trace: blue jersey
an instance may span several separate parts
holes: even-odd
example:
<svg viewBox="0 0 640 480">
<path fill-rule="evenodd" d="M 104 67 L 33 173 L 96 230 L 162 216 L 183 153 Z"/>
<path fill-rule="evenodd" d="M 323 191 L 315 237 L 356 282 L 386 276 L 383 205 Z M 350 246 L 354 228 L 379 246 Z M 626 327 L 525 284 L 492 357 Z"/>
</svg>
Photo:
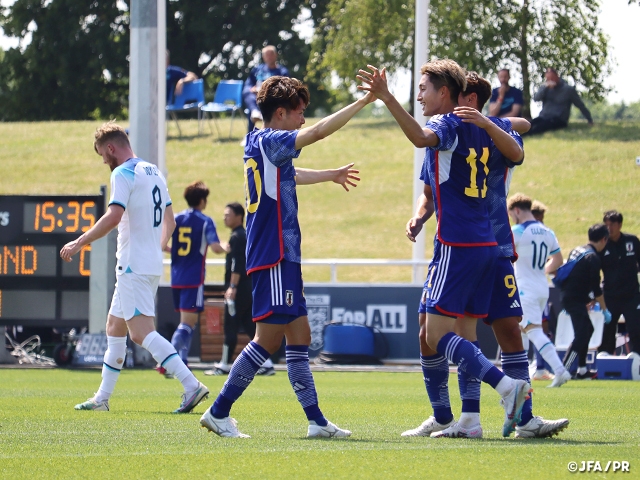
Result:
<svg viewBox="0 0 640 480">
<path fill-rule="evenodd" d="M 488 164 L 492 142 L 489 136 L 485 131 L 470 123 L 463 123 L 460 118 L 452 114 L 433 116 L 426 126 L 438 136 L 439 140 L 438 146 L 427 148 L 420 179 L 431 186 L 433 194 L 437 221 L 437 230 L 436 235 L 439 242 L 446 245 L 466 247 L 495 246 L 496 242 L 488 215 L 487 184 Z"/>
<path fill-rule="evenodd" d="M 198 287 L 204 283 L 206 251 L 209 244 L 220 242 L 216 230 L 215 224 L 211 218 L 197 210 L 188 209 L 176 214 L 176 227 L 172 235 L 171 258 L 171 282 L 173 288 L 191 288 Z"/>
<path fill-rule="evenodd" d="M 300 151 L 295 149 L 296 131 L 267 129 L 251 131 L 247 136 L 244 158 L 247 217 L 246 229 L 247 233 L 247 273 L 273 267 L 283 259 L 296 263 L 301 263 L 301 235 L 298 220 L 298 205 L 296 191 L 295 170 L 292 159 L 299 157 Z"/>
<path fill-rule="evenodd" d="M 491 151 L 488 165 L 489 171 L 487 178 L 487 198 L 489 205 L 489 215 L 494 234 L 498 244 L 500 257 L 509 258 L 514 261 L 518 258 L 514 245 L 514 241 L 507 208 L 507 197 L 514 167 L 523 162 L 516 163 L 509 160 L 493 145 Z M 522 148 L 523 144 L 522 138 L 518 133 L 512 130 L 511 122 L 506 119 L 491 117 L 490 119 L 503 130 L 509 133 L 518 143 Z"/>
</svg>

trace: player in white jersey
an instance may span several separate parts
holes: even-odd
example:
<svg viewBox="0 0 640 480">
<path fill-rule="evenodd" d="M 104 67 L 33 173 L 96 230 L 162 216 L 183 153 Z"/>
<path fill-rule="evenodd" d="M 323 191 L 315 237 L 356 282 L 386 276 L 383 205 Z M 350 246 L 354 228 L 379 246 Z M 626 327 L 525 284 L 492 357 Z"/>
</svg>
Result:
<svg viewBox="0 0 640 480">
<path fill-rule="evenodd" d="M 162 269 L 163 250 L 176 226 L 165 179 L 156 166 L 135 156 L 125 130 L 111 121 L 96 129 L 94 148 L 111 170 L 111 197 L 107 211 L 90 230 L 62 248 L 60 255 L 67 262 L 86 245 L 108 234 L 113 228 L 118 227 L 116 276 L 117 280 L 107 320 L 106 330 L 108 347 L 105 353 L 100 388 L 92 398 L 75 406 L 75 410 L 89 410 L 108 411 L 110 398 L 122 368 L 126 352 L 127 332 L 133 341 L 149 351 L 159 364 L 181 381 L 184 388 L 183 398 L 180 407 L 174 413 L 188 413 L 209 394 L 208 389 L 196 379 L 180 358 L 174 347 L 155 331 L 155 308 L 154 301 Z"/>
<path fill-rule="evenodd" d="M 542 323 L 543 313 L 549 297 L 549 289 L 546 273 L 554 272 L 563 262 L 562 254 L 556 237 L 553 231 L 535 219 L 531 212 L 532 200 L 524 194 L 518 193 L 509 198 L 507 205 L 510 217 L 516 225 L 512 228 L 518 260 L 515 264 L 516 285 L 518 285 L 523 313 L 521 328 L 526 335 L 523 339 L 525 350 L 528 350 L 528 339 L 532 342 L 546 361 L 554 371 L 555 377 L 550 387 L 559 387 L 568 381 L 571 377 L 570 373 L 564 367 L 551 340 L 545 335 L 542 329 Z"/>
</svg>

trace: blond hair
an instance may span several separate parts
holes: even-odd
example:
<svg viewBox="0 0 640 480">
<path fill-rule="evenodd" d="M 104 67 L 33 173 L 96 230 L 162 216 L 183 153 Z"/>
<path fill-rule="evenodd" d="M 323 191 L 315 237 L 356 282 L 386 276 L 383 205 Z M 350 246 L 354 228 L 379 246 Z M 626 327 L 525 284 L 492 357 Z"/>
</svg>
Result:
<svg viewBox="0 0 640 480">
<path fill-rule="evenodd" d="M 449 59 L 443 59 L 441 60 L 436 60 L 423 64 L 421 68 L 421 74 L 429 76 L 429 80 L 434 86 L 438 90 L 445 85 L 449 91 L 451 100 L 456 104 L 460 93 L 465 91 L 467 86 L 466 71 L 454 61 Z"/>
<path fill-rule="evenodd" d="M 531 211 L 532 202 L 531 198 L 526 195 L 522 193 L 516 193 L 508 199 L 507 206 L 508 210 L 513 210 L 511 209 L 518 208 L 527 211 Z"/>
<path fill-rule="evenodd" d="M 537 200 L 533 200 L 531 210 L 534 215 L 539 214 L 543 215 L 547 210 L 548 209 L 546 205 L 545 205 L 541 202 Z"/>
<path fill-rule="evenodd" d="M 98 154 L 98 147 L 101 147 L 107 143 L 116 143 L 122 146 L 129 147 L 130 149 L 130 144 L 128 136 L 124 128 L 116 124 L 114 120 L 112 120 L 103 124 L 96 129 L 94 136 L 94 149 Z"/>
</svg>

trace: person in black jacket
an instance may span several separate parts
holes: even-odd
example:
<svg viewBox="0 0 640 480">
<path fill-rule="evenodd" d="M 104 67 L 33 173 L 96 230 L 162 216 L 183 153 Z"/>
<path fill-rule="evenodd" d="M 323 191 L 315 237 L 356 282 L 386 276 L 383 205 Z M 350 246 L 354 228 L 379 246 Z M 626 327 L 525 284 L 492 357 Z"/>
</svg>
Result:
<svg viewBox="0 0 640 480">
<path fill-rule="evenodd" d="M 252 282 L 246 271 L 246 231 L 243 225 L 245 212 L 244 207 L 237 202 L 226 204 L 224 212 L 224 223 L 231 231 L 227 252 L 225 266 L 225 287 L 224 342 L 221 362 L 214 365 L 214 369 L 205 371 L 205 375 L 225 375 L 229 373 L 237 343 L 238 332 L 241 326 L 251 340 L 255 336 L 256 328 L 252 318 Z M 276 373 L 271 359 L 267 359 L 256 374 L 270 376 Z"/>
<path fill-rule="evenodd" d="M 602 342 L 598 350 L 611 354 L 615 352 L 617 327 L 620 315 L 624 315 L 626 330 L 629 335 L 631 347 L 635 352 L 640 353 L 640 288 L 638 280 L 638 273 L 640 262 L 640 241 L 637 236 L 621 232 L 623 215 L 615 210 L 605 212 L 603 220 L 609 231 L 609 239 L 603 251 L 599 253 L 604 278 L 603 283 L 604 296 L 612 315 L 612 322 L 604 326 Z"/>
<path fill-rule="evenodd" d="M 604 314 L 606 323 L 611 322 L 611 315 L 607 309 L 602 291 L 600 287 L 600 275 L 601 263 L 597 253 L 604 249 L 609 237 L 608 229 L 605 224 L 594 224 L 588 231 L 589 244 L 578 247 L 571 251 L 567 261 L 569 262 L 586 253 L 577 263 L 561 286 L 563 308 L 570 316 L 574 331 L 574 340 L 566 354 L 563 362 L 568 371 L 577 357 L 578 361 L 578 370 L 574 379 L 590 379 L 596 377 L 596 372 L 588 370 L 586 364 L 589 342 L 594 330 L 589 315 L 587 306 L 595 300 L 599 303 Z"/>
</svg>

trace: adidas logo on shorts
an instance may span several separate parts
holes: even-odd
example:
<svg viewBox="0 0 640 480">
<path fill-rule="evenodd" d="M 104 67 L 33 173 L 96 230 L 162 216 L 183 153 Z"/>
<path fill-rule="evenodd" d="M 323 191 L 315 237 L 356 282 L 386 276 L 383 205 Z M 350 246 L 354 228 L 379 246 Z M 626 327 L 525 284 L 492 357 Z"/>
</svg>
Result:
<svg viewBox="0 0 640 480">
<path fill-rule="evenodd" d="M 513 300 L 515 301 L 511 304 L 510 308 L 520 308 L 521 306 L 517 300 Z"/>
</svg>

